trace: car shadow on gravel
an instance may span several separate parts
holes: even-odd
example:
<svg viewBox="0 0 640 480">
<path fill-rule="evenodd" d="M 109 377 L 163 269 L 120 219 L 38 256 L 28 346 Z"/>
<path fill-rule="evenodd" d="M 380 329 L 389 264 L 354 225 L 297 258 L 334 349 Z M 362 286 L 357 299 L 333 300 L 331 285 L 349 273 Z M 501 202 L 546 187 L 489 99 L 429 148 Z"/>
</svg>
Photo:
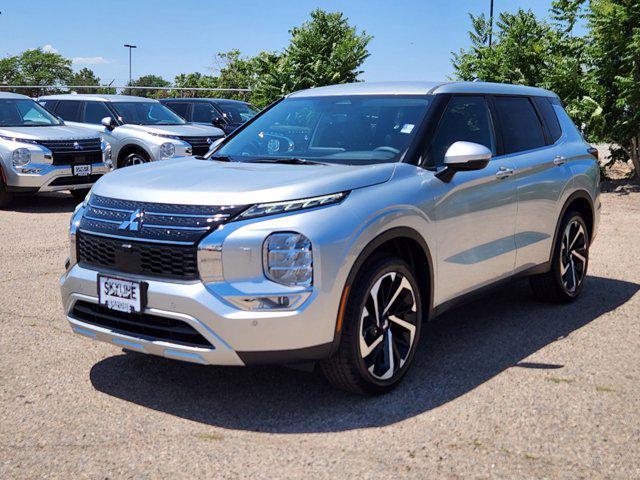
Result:
<svg viewBox="0 0 640 480">
<path fill-rule="evenodd" d="M 415 364 L 401 385 L 391 393 L 377 398 L 363 398 L 332 389 L 319 375 L 281 367 L 244 368 L 199 366 L 140 354 L 123 354 L 107 358 L 94 365 L 90 373 L 91 383 L 99 391 L 120 399 L 193 421 L 229 429 L 278 433 L 329 432 L 388 425 L 416 416 L 456 399 L 511 367 L 529 368 L 532 375 L 537 375 L 540 368 L 562 368 L 563 365 L 520 362 L 551 342 L 560 341 L 591 322 L 628 301 L 640 288 L 636 283 L 590 276 L 582 297 L 570 305 L 548 305 L 535 301 L 526 282 L 520 282 L 472 303 L 448 312 L 426 326 L 415 360 Z"/>
<path fill-rule="evenodd" d="M 16 195 L 10 205 L 4 210 L 26 213 L 63 213 L 67 212 L 71 213 L 79 202 L 69 193 L 56 192 L 31 195 Z"/>
</svg>

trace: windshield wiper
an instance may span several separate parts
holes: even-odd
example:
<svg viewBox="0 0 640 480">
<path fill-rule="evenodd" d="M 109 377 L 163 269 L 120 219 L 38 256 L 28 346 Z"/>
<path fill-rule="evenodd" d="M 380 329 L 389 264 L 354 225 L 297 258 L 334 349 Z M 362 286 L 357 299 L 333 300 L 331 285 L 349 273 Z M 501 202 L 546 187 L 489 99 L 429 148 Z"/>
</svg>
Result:
<svg viewBox="0 0 640 480">
<path fill-rule="evenodd" d="M 296 157 L 285 157 L 283 158 L 265 158 L 254 160 L 247 163 L 273 163 L 282 164 L 305 165 L 328 165 L 325 163 L 319 162 Z"/>
<path fill-rule="evenodd" d="M 225 162 L 232 162 L 233 160 L 228 156 L 215 156 L 215 155 L 207 158 L 203 156 L 197 156 L 196 158 L 200 159 L 213 160 Z"/>
</svg>

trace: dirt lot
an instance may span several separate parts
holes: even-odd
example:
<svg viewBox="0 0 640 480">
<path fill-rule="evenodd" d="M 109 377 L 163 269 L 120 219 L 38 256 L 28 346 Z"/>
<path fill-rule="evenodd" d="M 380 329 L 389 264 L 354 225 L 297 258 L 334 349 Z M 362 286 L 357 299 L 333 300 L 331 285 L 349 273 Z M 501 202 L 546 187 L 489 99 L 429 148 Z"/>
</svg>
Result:
<svg viewBox="0 0 640 480">
<path fill-rule="evenodd" d="M 398 391 L 380 398 L 364 399 L 334 391 L 315 375 L 283 368 L 235 369 L 197 366 L 124 352 L 72 334 L 63 317 L 57 283 L 67 251 L 67 224 L 74 202 L 64 193 L 24 200 L 0 216 L 0 478 L 158 478 L 162 477 L 239 478 L 377 478 L 397 476 L 415 478 L 640 478 L 640 190 L 613 186 L 603 197 L 602 224 L 591 254 L 590 277 L 582 299 L 568 306 L 549 306 L 535 302 L 524 282 L 443 316 L 427 327 L 414 368 Z"/>
</svg>

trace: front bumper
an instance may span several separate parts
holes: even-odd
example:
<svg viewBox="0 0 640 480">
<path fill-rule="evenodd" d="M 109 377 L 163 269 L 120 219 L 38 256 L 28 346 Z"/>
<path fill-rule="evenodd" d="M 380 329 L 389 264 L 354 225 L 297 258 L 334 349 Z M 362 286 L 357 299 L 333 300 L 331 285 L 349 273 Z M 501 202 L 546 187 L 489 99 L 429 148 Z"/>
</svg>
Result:
<svg viewBox="0 0 640 480">
<path fill-rule="evenodd" d="M 73 175 L 73 166 L 67 165 L 34 164 L 30 163 L 22 169 L 6 168 L 7 186 L 9 190 L 18 192 L 22 191 L 39 192 L 46 192 L 90 188 L 95 182 L 96 176 L 102 176 L 110 171 L 109 166 L 104 162 L 92 164 L 92 175 L 88 177 L 86 182 L 82 181 L 83 177 L 77 177 Z"/>
<path fill-rule="evenodd" d="M 334 318 L 327 316 L 319 302 L 313 302 L 314 293 L 295 311 L 246 311 L 235 308 L 201 282 L 182 283 L 151 280 L 133 275 L 113 274 L 120 277 L 142 280 L 148 284 L 146 313 L 184 322 L 188 324 L 210 343 L 210 347 L 191 346 L 162 339 L 155 339 L 95 325 L 74 317 L 74 305 L 79 301 L 97 304 L 97 271 L 76 264 L 60 278 L 62 300 L 68 322 L 74 332 L 96 340 L 111 343 L 121 348 L 194 363 L 237 366 L 256 364 L 278 364 L 317 360 L 329 357 L 332 348 Z"/>
</svg>

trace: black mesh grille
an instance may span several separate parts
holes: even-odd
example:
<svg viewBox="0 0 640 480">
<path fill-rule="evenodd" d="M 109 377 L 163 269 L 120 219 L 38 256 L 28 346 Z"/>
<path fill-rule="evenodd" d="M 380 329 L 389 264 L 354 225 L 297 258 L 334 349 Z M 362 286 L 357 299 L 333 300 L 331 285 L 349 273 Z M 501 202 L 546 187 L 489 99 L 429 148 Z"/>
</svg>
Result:
<svg viewBox="0 0 640 480">
<path fill-rule="evenodd" d="M 192 148 L 193 155 L 202 155 L 206 154 L 210 147 L 213 142 L 218 139 L 223 137 L 219 136 L 181 136 L 180 139 L 190 144 Z"/>
<path fill-rule="evenodd" d="M 53 165 L 72 165 L 96 163 L 102 162 L 101 140 L 98 138 L 93 139 L 63 140 L 38 140 L 37 143 L 51 150 L 53 154 Z"/>
<path fill-rule="evenodd" d="M 197 263 L 197 250 L 195 246 L 189 246 L 145 243 L 97 236 L 79 232 L 77 236 L 77 257 L 80 264 L 91 266 L 105 267 L 120 272 L 184 280 L 194 280 L 198 278 Z"/>
<path fill-rule="evenodd" d="M 131 336 L 148 340 L 164 340 L 172 343 L 209 348 L 214 348 L 199 332 L 186 322 L 146 313 L 135 314 L 113 311 L 103 306 L 89 302 L 79 301 L 73 306 L 72 317 L 80 321 L 108 329 Z"/>
</svg>

